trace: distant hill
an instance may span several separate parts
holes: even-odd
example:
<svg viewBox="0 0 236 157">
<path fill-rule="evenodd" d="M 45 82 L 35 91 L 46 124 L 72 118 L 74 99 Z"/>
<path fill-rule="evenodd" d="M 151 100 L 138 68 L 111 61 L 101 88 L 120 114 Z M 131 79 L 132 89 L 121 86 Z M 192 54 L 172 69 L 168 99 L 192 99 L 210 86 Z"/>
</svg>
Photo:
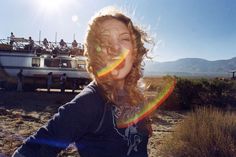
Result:
<svg viewBox="0 0 236 157">
<path fill-rule="evenodd" d="M 144 75 L 146 76 L 165 75 L 170 74 L 168 75 L 187 76 L 207 76 L 211 77 L 224 76 L 229 76 L 233 75 L 229 73 L 230 71 L 235 70 L 236 70 L 236 57 L 234 57 L 234 58 L 226 60 L 222 60 L 210 61 L 204 59 L 196 58 L 185 58 L 174 61 L 166 62 L 165 62 L 145 61 L 145 66 Z"/>
</svg>

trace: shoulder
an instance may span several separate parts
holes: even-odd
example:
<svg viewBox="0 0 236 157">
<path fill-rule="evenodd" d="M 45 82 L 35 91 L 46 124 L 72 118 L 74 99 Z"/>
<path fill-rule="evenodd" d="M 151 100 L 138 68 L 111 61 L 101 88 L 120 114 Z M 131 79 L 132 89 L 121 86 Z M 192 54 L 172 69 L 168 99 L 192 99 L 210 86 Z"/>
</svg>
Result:
<svg viewBox="0 0 236 157">
<path fill-rule="evenodd" d="M 91 103 L 93 102 L 97 104 L 101 103 L 105 103 L 105 100 L 102 95 L 101 91 L 97 85 L 96 86 L 95 82 L 91 82 L 88 86 L 83 89 L 72 101 L 73 102 L 91 102 Z"/>
<path fill-rule="evenodd" d="M 97 86 L 94 82 L 92 82 L 86 87 L 76 96 L 68 103 L 60 107 L 60 109 L 65 110 L 70 110 L 71 112 L 76 111 L 81 111 L 81 110 L 86 113 L 91 114 L 103 111 L 105 103 L 106 103 L 104 98 L 101 95 L 100 91 Z"/>
<path fill-rule="evenodd" d="M 94 85 L 90 84 L 83 90 L 73 99 L 69 102 L 65 104 L 58 109 L 58 114 L 57 112 L 54 116 L 54 120 L 58 119 L 61 123 L 74 125 L 81 124 L 77 126 L 84 126 L 92 124 L 97 123 L 97 120 L 100 119 L 100 118 L 103 113 L 105 102 L 101 96 L 99 94 L 96 87 Z"/>
</svg>

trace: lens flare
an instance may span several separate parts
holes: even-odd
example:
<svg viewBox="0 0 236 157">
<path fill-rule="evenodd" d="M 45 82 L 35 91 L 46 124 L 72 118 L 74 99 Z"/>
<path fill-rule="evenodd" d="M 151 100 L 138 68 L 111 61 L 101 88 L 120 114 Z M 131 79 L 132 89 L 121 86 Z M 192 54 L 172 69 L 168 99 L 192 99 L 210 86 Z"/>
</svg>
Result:
<svg viewBox="0 0 236 157">
<path fill-rule="evenodd" d="M 119 66 L 125 59 L 127 56 L 129 52 L 129 50 L 124 48 L 123 49 L 119 56 L 115 57 L 119 59 L 115 59 L 115 61 L 108 65 L 97 71 L 97 76 L 100 77 L 107 75 L 109 73 Z"/>
<path fill-rule="evenodd" d="M 72 21 L 76 23 L 78 20 L 78 16 L 77 15 L 73 15 L 71 18 Z"/>
<path fill-rule="evenodd" d="M 173 78 L 169 78 L 168 77 L 167 82 L 161 90 L 160 93 L 157 94 L 153 100 L 146 104 L 141 107 L 140 111 L 128 119 L 117 119 L 117 121 L 116 123 L 118 128 L 125 128 L 133 124 L 135 124 L 152 113 L 154 111 L 163 104 L 163 103 L 170 95 L 173 91 L 175 87 L 176 83 L 176 80 Z"/>
</svg>

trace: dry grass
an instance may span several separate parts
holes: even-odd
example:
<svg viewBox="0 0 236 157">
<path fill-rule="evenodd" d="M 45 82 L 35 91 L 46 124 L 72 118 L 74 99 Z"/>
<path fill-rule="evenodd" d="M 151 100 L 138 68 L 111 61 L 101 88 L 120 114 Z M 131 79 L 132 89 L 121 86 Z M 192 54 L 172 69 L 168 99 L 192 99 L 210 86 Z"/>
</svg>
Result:
<svg viewBox="0 0 236 157">
<path fill-rule="evenodd" d="M 202 109 L 197 109 L 192 113 L 187 116 L 181 116 L 175 112 L 161 111 L 155 112 L 153 116 L 153 135 L 149 142 L 149 157 L 188 157 L 213 157 L 236 157 L 236 132 L 236 115 L 228 113 L 224 113 L 215 109 L 210 109 L 204 108 Z M 23 139 L 24 139 L 30 135 L 47 122 L 56 111 L 59 106 L 70 100 L 73 95 L 60 95 L 60 93 L 26 93 L 2 92 L 0 95 L 0 105 L 3 109 L 0 108 L 0 157 L 10 156 L 17 147 L 21 145 Z M 148 84 L 145 95 L 151 100 L 163 89 L 168 81 L 168 77 L 162 78 L 144 78 L 145 83 Z M 79 156 L 73 147 L 71 147 L 66 151 L 62 152 L 59 156 Z M 174 92 L 172 95 L 167 101 L 172 110 L 178 102 Z M 174 130 L 173 129 L 174 125 L 178 125 Z M 166 105 L 164 103 L 161 107 Z"/>
<path fill-rule="evenodd" d="M 181 123 L 176 127 L 174 132 L 166 139 L 161 148 L 161 156 L 166 157 L 227 157 L 236 157 L 236 115 L 228 112 L 224 112 L 216 109 L 210 108 L 197 108 L 194 112 L 190 113 L 188 117 Z"/>
</svg>

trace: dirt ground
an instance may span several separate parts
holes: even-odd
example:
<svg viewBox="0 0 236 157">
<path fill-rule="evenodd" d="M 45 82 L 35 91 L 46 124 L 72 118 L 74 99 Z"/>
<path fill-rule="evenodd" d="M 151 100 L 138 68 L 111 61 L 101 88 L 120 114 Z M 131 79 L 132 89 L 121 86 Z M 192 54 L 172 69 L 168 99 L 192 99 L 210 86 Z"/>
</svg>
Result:
<svg viewBox="0 0 236 157">
<path fill-rule="evenodd" d="M 77 93 L 65 92 L 67 93 L 62 94 L 58 92 L 46 93 L 48 92 L 21 92 L 23 93 L 12 92 L 0 91 L 0 157 L 6 157 L 11 156 L 14 151 L 17 147 L 21 145 L 22 141 L 27 137 L 33 133 L 47 122 L 57 110 L 57 108 L 72 99 Z M 184 118 L 184 114 L 178 112 L 157 110 L 152 116 L 153 122 L 152 126 L 153 130 L 153 136 L 150 138 L 148 146 L 149 157 L 158 157 L 158 148 L 161 144 L 164 137 L 168 135 L 172 130 L 175 125 Z M 75 157 L 80 155 L 75 149 L 72 144 L 67 150 L 62 152 L 59 156 L 66 156 Z"/>
</svg>

